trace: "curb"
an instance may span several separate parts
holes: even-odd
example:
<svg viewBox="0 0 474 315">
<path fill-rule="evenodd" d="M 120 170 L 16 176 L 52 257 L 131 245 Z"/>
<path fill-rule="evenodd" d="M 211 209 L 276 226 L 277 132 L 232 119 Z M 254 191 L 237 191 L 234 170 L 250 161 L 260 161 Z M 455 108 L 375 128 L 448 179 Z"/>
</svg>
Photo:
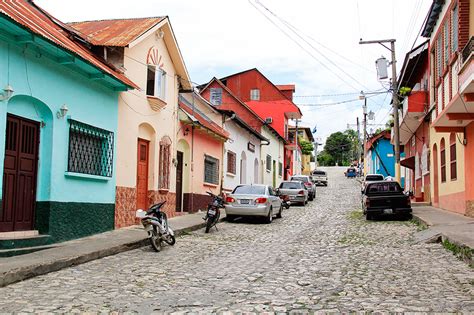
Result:
<svg viewBox="0 0 474 315">
<path fill-rule="evenodd" d="M 452 238 L 441 232 L 439 232 L 438 240 L 437 242 L 442 244 L 447 241 L 448 242 L 456 246 L 460 249 L 463 250 L 463 249 L 471 252 L 473 256 L 467 257 L 459 257 L 453 251 L 453 254 L 457 256 L 460 259 L 466 262 L 469 266 L 474 266 L 474 248 L 472 248 L 461 242 Z M 414 221 L 428 229 L 433 226 L 427 221 L 423 219 L 415 214 L 413 214 L 412 217 Z M 443 245 L 447 251 L 451 251 L 450 250 Z"/>
<path fill-rule="evenodd" d="M 4 287 L 11 284 L 31 278 L 60 270 L 66 268 L 78 265 L 105 257 L 110 256 L 149 245 L 148 238 L 143 239 L 92 252 L 73 257 L 68 257 L 49 262 L 43 264 L 33 265 L 8 271 L 0 274 L 0 287 Z M 175 236 L 179 236 L 184 235 L 189 232 L 203 228 L 206 224 L 204 222 L 199 224 L 175 230 Z M 218 222 L 225 220 L 225 215 L 221 216 Z"/>
</svg>

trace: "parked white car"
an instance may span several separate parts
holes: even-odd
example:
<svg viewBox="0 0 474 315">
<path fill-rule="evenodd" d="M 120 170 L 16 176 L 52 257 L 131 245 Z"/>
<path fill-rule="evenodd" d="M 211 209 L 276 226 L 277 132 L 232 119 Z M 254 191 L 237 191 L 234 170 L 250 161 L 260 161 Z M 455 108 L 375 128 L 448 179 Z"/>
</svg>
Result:
<svg viewBox="0 0 474 315">
<path fill-rule="evenodd" d="M 275 215 L 277 218 L 281 218 L 283 209 L 281 200 L 273 188 L 267 185 L 238 185 L 226 198 L 225 210 L 228 221 L 231 221 L 239 216 L 253 216 L 264 217 L 266 223 L 271 223 Z"/>
</svg>

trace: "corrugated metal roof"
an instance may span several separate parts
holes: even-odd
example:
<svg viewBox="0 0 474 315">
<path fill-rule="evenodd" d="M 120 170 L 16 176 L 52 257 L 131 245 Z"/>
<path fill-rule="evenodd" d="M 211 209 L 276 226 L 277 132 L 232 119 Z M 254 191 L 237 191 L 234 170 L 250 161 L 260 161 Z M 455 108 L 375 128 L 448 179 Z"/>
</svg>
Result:
<svg viewBox="0 0 474 315">
<path fill-rule="evenodd" d="M 295 85 L 293 84 L 288 84 L 284 85 L 276 85 L 277 88 L 281 91 L 285 91 L 290 90 L 294 92 L 295 90 Z"/>
<path fill-rule="evenodd" d="M 198 120 L 199 124 L 216 134 L 223 138 L 228 139 L 229 137 L 229 133 L 221 127 L 207 117 L 205 118 L 202 113 L 195 110 L 194 110 L 188 106 L 180 99 L 179 102 L 179 107 L 188 114 L 193 116 L 194 117 Z"/>
<path fill-rule="evenodd" d="M 78 31 L 94 45 L 103 46 L 114 46 L 125 47 L 144 33 L 166 18 L 167 17 L 150 17 L 148 18 L 113 19 L 109 20 L 100 20 L 77 22 L 69 23 L 72 27 Z"/>
<path fill-rule="evenodd" d="M 125 76 L 115 71 L 108 66 L 91 53 L 88 49 L 72 39 L 73 38 L 68 30 L 69 27 L 51 16 L 33 3 L 33 1 L 19 0 L 2 0 L 0 3 L 0 13 L 6 15 L 15 22 L 26 28 L 30 31 L 67 50 L 82 58 L 87 62 L 125 84 L 131 87 L 138 88 L 134 83 Z"/>
</svg>

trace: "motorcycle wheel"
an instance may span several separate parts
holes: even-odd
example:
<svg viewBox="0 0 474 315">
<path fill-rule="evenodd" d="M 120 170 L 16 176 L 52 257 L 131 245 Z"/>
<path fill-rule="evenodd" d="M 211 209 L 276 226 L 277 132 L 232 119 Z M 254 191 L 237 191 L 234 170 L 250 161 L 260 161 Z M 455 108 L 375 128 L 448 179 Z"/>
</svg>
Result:
<svg viewBox="0 0 474 315">
<path fill-rule="evenodd" d="M 152 234 L 152 235 L 150 238 L 150 242 L 153 248 L 156 252 L 160 252 L 162 248 L 161 237 L 157 231 L 158 230 L 154 227 Z"/>
<path fill-rule="evenodd" d="M 171 235 L 169 235 L 169 236 L 165 238 L 165 242 L 170 245 L 173 246 L 176 242 L 175 236 Z"/>
<path fill-rule="evenodd" d="M 206 222 L 206 226 L 205 233 L 209 233 L 210 228 L 212 227 L 213 223 L 214 220 L 210 218 L 208 218 Z"/>
</svg>

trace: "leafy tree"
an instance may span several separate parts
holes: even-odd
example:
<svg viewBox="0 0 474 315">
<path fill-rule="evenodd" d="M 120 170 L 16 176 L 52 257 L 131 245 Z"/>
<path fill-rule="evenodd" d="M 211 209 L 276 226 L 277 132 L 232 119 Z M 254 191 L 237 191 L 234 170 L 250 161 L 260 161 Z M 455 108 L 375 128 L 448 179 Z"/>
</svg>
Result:
<svg viewBox="0 0 474 315">
<path fill-rule="evenodd" d="M 351 140 L 349 136 L 345 133 L 341 132 L 337 132 L 332 134 L 327 138 L 324 150 L 332 157 L 333 161 L 339 165 L 348 165 L 351 159 L 350 155 L 351 149 L 353 145 Z"/>
<path fill-rule="evenodd" d="M 323 150 L 323 151 L 318 154 L 317 159 L 318 162 L 320 166 L 334 166 L 335 164 L 335 162 L 332 156 L 327 152 Z"/>
<path fill-rule="evenodd" d="M 302 138 L 299 138 L 299 144 L 301 147 L 303 156 L 304 155 L 311 155 L 314 150 L 314 146 L 311 142 L 306 140 Z"/>
</svg>

